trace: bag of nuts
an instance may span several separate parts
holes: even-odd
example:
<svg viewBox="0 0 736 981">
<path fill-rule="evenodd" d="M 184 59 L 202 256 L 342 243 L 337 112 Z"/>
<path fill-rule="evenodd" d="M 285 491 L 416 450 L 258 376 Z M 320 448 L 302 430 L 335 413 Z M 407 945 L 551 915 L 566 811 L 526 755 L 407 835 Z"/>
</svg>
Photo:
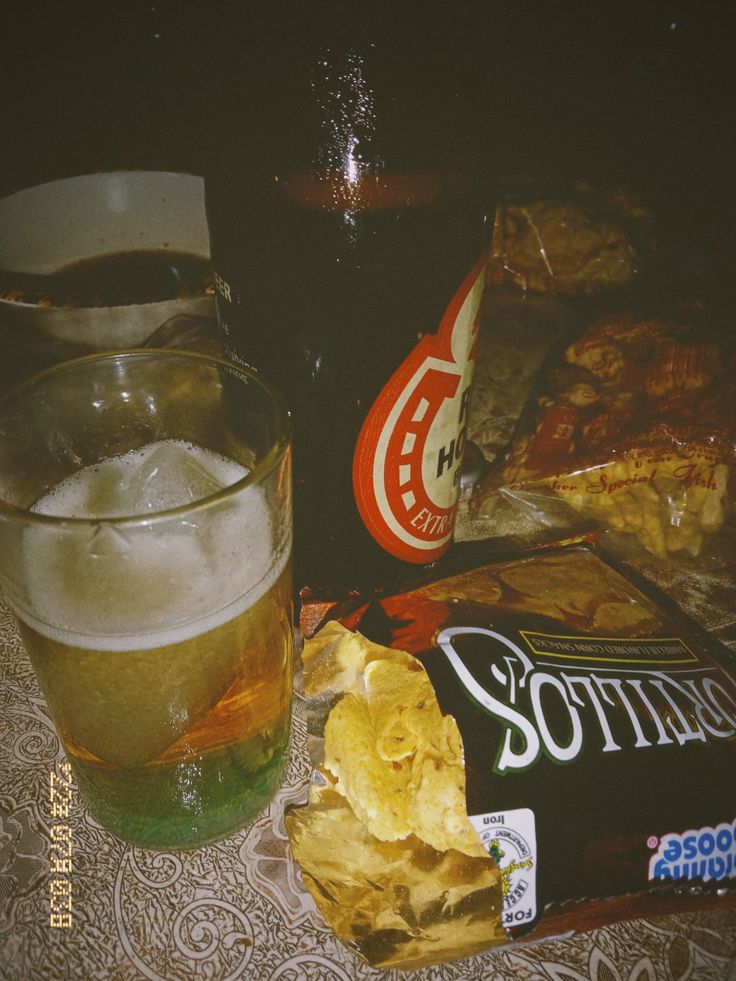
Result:
<svg viewBox="0 0 736 981">
<path fill-rule="evenodd" d="M 736 361 L 721 339 L 685 315 L 678 319 L 619 313 L 599 320 L 553 359 L 543 372 L 507 454 L 476 493 L 476 507 L 494 491 L 532 505 L 540 515 L 560 501 L 599 528 L 633 535 L 647 551 L 664 560 L 674 554 L 698 556 L 708 536 L 718 532 L 723 526 L 731 503 L 736 431 Z"/>
</svg>

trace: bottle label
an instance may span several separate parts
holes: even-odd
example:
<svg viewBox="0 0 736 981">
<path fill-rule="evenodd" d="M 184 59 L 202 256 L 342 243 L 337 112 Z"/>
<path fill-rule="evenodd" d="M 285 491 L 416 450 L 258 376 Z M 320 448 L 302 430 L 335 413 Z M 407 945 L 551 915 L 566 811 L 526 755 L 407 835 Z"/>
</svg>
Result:
<svg viewBox="0 0 736 981">
<path fill-rule="evenodd" d="M 423 564 L 442 556 L 451 543 L 460 484 L 460 475 L 478 330 L 478 316 L 485 283 L 485 256 L 467 276 L 450 302 L 436 334 L 424 336 L 387 382 L 365 418 L 356 446 L 353 464 L 353 485 L 357 507 L 367 528 L 384 549 L 401 560 Z"/>
</svg>

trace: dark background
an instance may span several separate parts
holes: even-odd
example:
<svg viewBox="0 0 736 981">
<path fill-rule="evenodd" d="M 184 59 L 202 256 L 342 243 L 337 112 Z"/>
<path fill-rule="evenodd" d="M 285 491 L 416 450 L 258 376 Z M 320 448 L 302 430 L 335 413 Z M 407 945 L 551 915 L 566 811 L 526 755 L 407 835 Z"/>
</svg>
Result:
<svg viewBox="0 0 736 981">
<path fill-rule="evenodd" d="M 729 3 L 679 0 L 631 3 L 571 2 L 456 2 L 447 3 L 449 15 L 477 18 L 487 57 L 481 68 L 488 95 L 487 117 L 479 122 L 493 133 L 501 168 L 507 173 L 583 177 L 610 182 L 627 182 L 642 190 L 668 221 L 681 227 L 683 236 L 708 249 L 727 280 L 736 242 L 734 96 L 734 46 Z M 5 11 L 0 75 L 5 120 L 0 161 L 0 193 L 52 178 L 103 169 L 132 168 L 201 171 L 222 97 L 220 70 L 235 57 L 261 7 L 245 0 L 178 1 L 30 2 Z M 273 59 L 281 55 L 278 31 L 273 34 Z"/>
</svg>

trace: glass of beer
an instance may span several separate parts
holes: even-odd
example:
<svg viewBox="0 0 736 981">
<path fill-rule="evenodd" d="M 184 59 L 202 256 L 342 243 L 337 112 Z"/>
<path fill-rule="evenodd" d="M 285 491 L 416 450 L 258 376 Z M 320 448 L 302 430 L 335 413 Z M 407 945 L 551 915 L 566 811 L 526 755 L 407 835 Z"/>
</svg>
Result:
<svg viewBox="0 0 736 981">
<path fill-rule="evenodd" d="M 82 358 L 47 370 L 0 400 L 0 580 L 77 780 L 94 817 L 107 829 L 133 843 L 160 849 L 188 848 L 226 836 L 253 818 L 275 793 L 287 757 L 292 692 L 292 650 L 290 418 L 282 398 L 253 370 L 184 351 L 141 350 Z"/>
</svg>

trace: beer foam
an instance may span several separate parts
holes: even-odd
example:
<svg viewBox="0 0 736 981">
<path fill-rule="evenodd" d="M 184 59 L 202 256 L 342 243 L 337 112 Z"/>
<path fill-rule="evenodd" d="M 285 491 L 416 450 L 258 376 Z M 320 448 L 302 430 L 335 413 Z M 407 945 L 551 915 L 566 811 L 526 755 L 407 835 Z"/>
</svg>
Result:
<svg viewBox="0 0 736 981">
<path fill-rule="evenodd" d="M 290 553 L 290 532 L 276 535 L 263 487 L 246 486 L 210 506 L 178 515 L 121 525 L 110 519 L 154 513 L 203 498 L 244 478 L 248 468 L 214 452 L 181 441 L 163 440 L 85 468 L 56 485 L 31 509 L 40 514 L 100 521 L 86 526 L 36 524 L 24 530 L 23 557 L 31 610 L 14 608 L 17 615 L 35 630 L 53 640 L 78 647 L 109 651 L 142 650 L 180 642 L 214 629 L 251 607 L 273 586 L 286 567 Z M 130 500 L 137 481 L 147 492 Z"/>
<path fill-rule="evenodd" d="M 88 519 L 129 517 L 166 510 L 197 501 L 236 483 L 250 473 L 247 468 L 220 454 L 180 440 L 168 439 L 153 442 L 139 448 L 81 469 L 55 486 L 31 507 L 31 511 L 45 515 Z"/>
</svg>

